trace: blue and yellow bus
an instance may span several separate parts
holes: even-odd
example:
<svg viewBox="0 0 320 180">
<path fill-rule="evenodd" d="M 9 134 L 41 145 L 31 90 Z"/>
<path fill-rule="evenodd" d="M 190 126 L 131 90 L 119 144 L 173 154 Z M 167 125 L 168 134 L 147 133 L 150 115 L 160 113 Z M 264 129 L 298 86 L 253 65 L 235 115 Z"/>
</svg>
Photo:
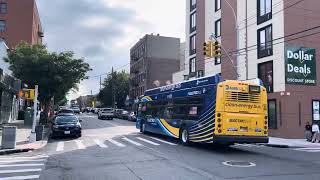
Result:
<svg viewBox="0 0 320 180">
<path fill-rule="evenodd" d="M 136 126 L 142 133 L 149 132 L 160 134 L 180 139 L 183 144 L 187 144 L 191 142 L 204 143 L 230 144 L 237 143 L 268 143 L 268 125 L 267 102 L 267 93 L 264 87 L 255 83 L 231 80 L 222 81 L 220 74 L 198 79 L 170 85 L 149 90 L 140 99 Z"/>
</svg>

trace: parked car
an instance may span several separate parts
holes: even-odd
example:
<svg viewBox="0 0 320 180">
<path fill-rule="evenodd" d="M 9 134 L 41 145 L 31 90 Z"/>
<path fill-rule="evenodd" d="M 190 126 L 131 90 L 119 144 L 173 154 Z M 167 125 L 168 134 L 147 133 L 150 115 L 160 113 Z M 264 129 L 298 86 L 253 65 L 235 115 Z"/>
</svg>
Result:
<svg viewBox="0 0 320 180">
<path fill-rule="evenodd" d="M 57 115 L 52 122 L 51 131 L 51 137 L 53 138 L 65 136 L 72 136 L 81 137 L 82 133 L 81 131 L 82 129 L 81 124 L 82 120 L 79 120 L 77 116 L 76 116 L 72 113 L 62 113 L 58 115 Z"/>
<path fill-rule="evenodd" d="M 80 108 L 78 107 L 74 107 L 70 108 L 74 111 L 74 113 L 80 114 Z"/>
<path fill-rule="evenodd" d="M 121 119 L 128 120 L 129 118 L 129 112 L 124 110 L 125 111 L 122 111 L 121 115 Z"/>
<path fill-rule="evenodd" d="M 74 111 L 71 109 L 66 109 L 68 108 L 64 109 L 60 109 L 57 113 L 57 115 L 62 114 L 67 114 L 65 113 L 69 114 L 67 113 L 71 114 L 74 114 Z"/>
<path fill-rule="evenodd" d="M 136 112 L 135 111 L 131 111 L 129 115 L 128 120 L 131 121 L 135 122 L 136 120 Z"/>
<path fill-rule="evenodd" d="M 122 112 L 125 110 L 121 109 L 116 109 L 115 112 L 115 117 L 121 119 L 122 117 Z"/>
<path fill-rule="evenodd" d="M 98 119 L 111 119 L 111 121 L 114 117 L 114 109 L 112 108 L 102 108 L 104 109 L 100 109 L 100 111 L 98 113 Z"/>
</svg>

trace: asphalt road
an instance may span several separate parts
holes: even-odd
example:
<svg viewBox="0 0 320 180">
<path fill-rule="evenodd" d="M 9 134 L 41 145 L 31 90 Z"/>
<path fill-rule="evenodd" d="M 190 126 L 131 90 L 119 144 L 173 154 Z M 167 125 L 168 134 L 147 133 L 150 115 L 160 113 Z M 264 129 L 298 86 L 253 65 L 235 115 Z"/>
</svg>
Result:
<svg viewBox="0 0 320 180">
<path fill-rule="evenodd" d="M 205 145 L 200 145 L 184 146 L 179 144 L 177 140 L 159 136 L 141 134 L 135 127 L 135 123 L 117 119 L 111 120 L 98 120 L 95 114 L 89 115 L 81 115 L 80 118 L 83 119 L 83 136 L 77 140 L 72 138 L 51 140 L 45 148 L 32 152 L 0 157 L 0 180 L 6 177 L 11 177 L 11 179 L 34 179 L 39 178 L 45 180 L 67 180 L 71 179 L 82 180 L 87 180 L 91 179 L 98 180 L 170 180 L 235 179 L 248 180 L 320 180 L 320 152 L 306 152 L 293 149 L 274 148 L 270 147 L 255 145 L 237 145 L 226 148 Z M 245 166 L 247 167 L 235 167 L 227 163 L 230 162 L 236 162 L 232 165 Z"/>
</svg>

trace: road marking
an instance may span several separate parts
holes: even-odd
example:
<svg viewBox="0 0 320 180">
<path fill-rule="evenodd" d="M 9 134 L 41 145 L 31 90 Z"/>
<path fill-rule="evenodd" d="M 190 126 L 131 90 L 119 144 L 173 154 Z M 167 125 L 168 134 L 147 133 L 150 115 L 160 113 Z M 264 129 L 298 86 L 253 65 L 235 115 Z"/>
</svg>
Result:
<svg viewBox="0 0 320 180">
<path fill-rule="evenodd" d="M 112 140 L 113 139 L 108 139 L 108 141 L 120 147 L 125 147 L 125 145 L 116 141 Z"/>
<path fill-rule="evenodd" d="M 143 146 L 143 145 L 139 143 L 124 137 L 125 138 L 121 138 L 124 140 L 137 146 Z"/>
<path fill-rule="evenodd" d="M 27 157 L 18 157 L 16 156 L 12 157 L 14 156 L 10 157 L 11 156 L 5 157 L 0 157 L 0 161 L 2 160 L 6 160 L 10 159 L 8 160 L 17 159 L 38 159 L 42 158 L 46 158 L 50 157 L 46 155 L 41 156 L 43 155 L 39 156 Z"/>
<path fill-rule="evenodd" d="M 158 138 L 152 137 L 149 138 L 159 141 L 160 142 L 161 142 L 171 145 L 177 145 L 177 144 L 166 141 Z"/>
<path fill-rule="evenodd" d="M 86 148 L 84 144 L 83 144 L 81 140 L 75 140 L 76 143 L 78 147 L 78 149 L 85 149 Z"/>
<path fill-rule="evenodd" d="M 45 159 L 29 159 L 23 160 L 24 159 L 20 160 L 12 160 L 0 161 L 0 164 L 8 163 L 12 163 L 27 162 L 42 162 L 47 160 Z"/>
<path fill-rule="evenodd" d="M 28 176 L 16 176 L 8 177 L 0 178 L 0 180 L 24 180 L 35 179 L 39 179 L 40 175 L 30 175 Z"/>
<path fill-rule="evenodd" d="M 42 163 L 40 164 L 12 164 L 0 165 L 0 168 L 7 167 L 24 167 L 39 166 L 44 166 L 44 164 Z"/>
<path fill-rule="evenodd" d="M 297 151 L 310 152 L 320 152 L 320 148 L 296 148 L 298 149 L 293 149 Z"/>
<path fill-rule="evenodd" d="M 14 173 L 27 172 L 38 172 L 42 170 L 41 168 L 36 168 L 38 169 L 25 169 L 11 170 L 0 170 L 0 174 L 10 173 Z"/>
<path fill-rule="evenodd" d="M 161 144 L 156 143 L 146 139 L 139 137 L 136 138 L 138 139 L 145 142 L 153 145 L 157 145 L 157 146 Z"/>
<path fill-rule="evenodd" d="M 103 148 L 107 148 L 108 146 L 103 143 L 99 140 L 98 139 L 94 139 L 94 141 L 99 147 Z"/>
<path fill-rule="evenodd" d="M 64 142 L 58 142 L 58 144 L 56 150 L 57 151 L 63 151 L 64 149 Z"/>
</svg>

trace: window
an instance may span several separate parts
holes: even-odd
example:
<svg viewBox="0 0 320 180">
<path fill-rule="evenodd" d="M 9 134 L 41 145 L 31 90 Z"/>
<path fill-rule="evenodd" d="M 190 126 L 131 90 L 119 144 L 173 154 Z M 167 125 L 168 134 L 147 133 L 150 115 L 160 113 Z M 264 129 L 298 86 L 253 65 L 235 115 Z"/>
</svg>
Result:
<svg viewBox="0 0 320 180">
<path fill-rule="evenodd" d="M 216 37 L 220 37 L 221 35 L 221 19 L 220 19 L 216 21 L 215 22 L 215 35 Z"/>
<path fill-rule="evenodd" d="M 217 11 L 221 9 L 221 0 L 215 0 L 215 11 Z"/>
<path fill-rule="evenodd" d="M 268 25 L 268 26 L 262 28 L 257 31 L 258 41 L 258 58 L 261 58 L 273 55 L 273 44 L 272 29 L 272 25 Z"/>
<path fill-rule="evenodd" d="M 0 20 L 0 31 L 2 31 L 0 32 L 5 31 L 6 25 L 6 21 L 2 20 Z"/>
<path fill-rule="evenodd" d="M 215 65 L 217 65 L 221 64 L 221 57 L 215 57 Z"/>
<path fill-rule="evenodd" d="M 190 58 L 189 67 L 189 72 L 190 76 L 195 76 L 196 70 L 196 58 L 192 58 L 191 60 Z"/>
<path fill-rule="evenodd" d="M 277 129 L 277 117 L 276 104 L 276 100 L 268 100 L 268 127 L 271 129 Z"/>
<path fill-rule="evenodd" d="M 7 3 L 1 3 L 0 6 L 0 13 L 2 14 L 6 14 L 7 12 Z"/>
<path fill-rule="evenodd" d="M 312 107 L 313 121 L 320 121 L 320 101 L 316 100 L 313 100 L 312 103 Z"/>
<path fill-rule="evenodd" d="M 194 32 L 196 29 L 196 12 L 195 12 L 191 14 L 190 17 L 190 33 Z"/>
<path fill-rule="evenodd" d="M 269 62 L 258 64 L 258 79 L 259 77 L 262 81 L 268 93 L 272 93 L 273 91 L 273 63 L 274 62 L 270 61 Z"/>
<path fill-rule="evenodd" d="M 269 20 L 272 18 L 272 0 L 257 0 L 257 23 L 260 24 Z"/>
<path fill-rule="evenodd" d="M 196 35 L 194 35 L 190 37 L 190 55 L 192 55 L 196 53 Z"/>
<path fill-rule="evenodd" d="M 190 11 L 193 11 L 196 7 L 197 2 L 196 4 L 197 1 L 195 0 L 190 0 Z"/>
</svg>

